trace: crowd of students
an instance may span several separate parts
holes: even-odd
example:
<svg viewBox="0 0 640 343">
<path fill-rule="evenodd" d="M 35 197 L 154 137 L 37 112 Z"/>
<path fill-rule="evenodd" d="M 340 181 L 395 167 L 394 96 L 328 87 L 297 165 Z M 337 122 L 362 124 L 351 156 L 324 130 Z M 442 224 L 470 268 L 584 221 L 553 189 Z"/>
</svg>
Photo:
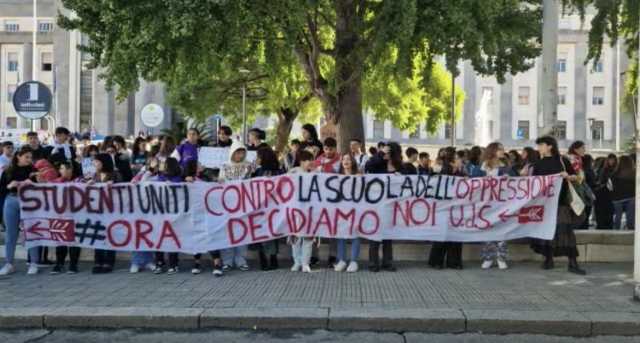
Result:
<svg viewBox="0 0 640 343">
<path fill-rule="evenodd" d="M 501 143 L 495 142 L 485 147 L 474 146 L 469 149 L 443 148 L 433 157 L 410 146 L 403 150 L 397 142 L 381 142 L 365 152 L 362 142 L 357 139 L 350 140 L 350 151 L 339 153 L 335 138 L 326 138 L 321 143 L 314 125 L 306 124 L 302 128 L 302 138 L 293 140 L 286 151 L 278 154 L 265 141 L 266 133 L 257 127 L 249 131 L 247 145 L 232 137 L 231 127 L 221 126 L 212 142 L 203 142 L 197 129 L 189 129 L 185 139 L 178 144 L 172 136 L 137 137 L 130 148 L 122 136 L 106 137 L 100 144 L 94 145 L 87 140 L 76 146 L 68 129 L 56 128 L 53 145 L 42 146 L 35 131 L 27 134 L 27 143 L 14 152 L 12 142 L 3 142 L 0 158 L 0 200 L 5 233 L 5 263 L 0 271 L 0 275 L 15 273 L 15 254 L 20 228 L 20 209 L 16 191 L 23 183 L 38 182 L 70 183 L 139 182 L 212 182 L 276 176 L 285 173 L 337 173 L 345 175 L 372 174 L 437 174 L 473 177 L 510 175 L 517 176 L 562 174 L 564 179 L 560 197 L 556 233 L 553 241 L 532 240 L 531 248 L 544 257 L 543 269 L 554 268 L 554 257 L 565 256 L 569 259 L 569 272 L 585 274 L 577 262 L 578 253 L 574 230 L 589 228 L 592 213 L 598 229 L 621 229 L 623 213 L 629 230 L 634 228 L 635 157 L 627 155 L 593 159 L 586 151 L 585 143 L 578 141 L 572 144 L 566 155 L 561 155 L 555 139 L 546 135 L 536 140 L 537 148 L 506 151 Z M 220 276 L 234 268 L 244 272 L 250 269 L 247 259 L 247 249 L 256 250 L 261 270 L 279 269 L 278 255 L 285 241 L 274 240 L 263 243 L 207 252 L 211 256 L 214 276 Z M 55 247 L 55 263 L 49 260 L 49 248 L 37 247 L 28 250 L 28 274 L 37 274 L 40 266 L 52 265 L 51 274 L 77 273 L 81 249 L 77 247 Z M 329 248 L 329 257 L 322 263 L 338 272 L 355 272 L 359 270 L 360 239 L 322 240 Z M 131 256 L 130 273 L 147 270 L 157 274 L 179 272 L 179 253 L 133 252 Z M 293 260 L 292 271 L 310 272 L 312 267 L 319 265 L 318 250 L 319 240 L 315 238 L 288 237 L 285 243 L 291 247 Z M 433 242 L 427 264 L 436 269 L 448 268 L 463 269 L 462 242 Z M 368 241 L 369 252 L 368 269 L 373 272 L 395 271 L 392 240 Z M 508 269 L 508 242 L 484 242 L 481 253 L 481 268 Z M 205 169 L 198 162 L 199 149 L 203 145 L 229 148 L 228 161 L 219 169 Z M 95 249 L 92 273 L 108 273 L 114 270 L 116 251 Z M 587 207 L 579 216 L 570 206 L 569 184 L 575 190 Z M 202 253 L 189 258 L 192 274 L 200 274 L 203 270 Z M 247 161 L 247 151 L 256 151 L 256 161 Z"/>
</svg>

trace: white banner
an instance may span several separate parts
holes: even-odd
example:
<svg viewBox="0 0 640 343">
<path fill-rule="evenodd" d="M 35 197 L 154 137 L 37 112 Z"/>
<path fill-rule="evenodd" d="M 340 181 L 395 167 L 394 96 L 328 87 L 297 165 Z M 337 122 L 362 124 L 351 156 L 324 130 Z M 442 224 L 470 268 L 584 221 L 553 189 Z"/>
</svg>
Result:
<svg viewBox="0 0 640 343">
<path fill-rule="evenodd" d="M 229 162 L 229 148 L 211 147 L 201 147 L 198 152 L 198 162 L 203 166 L 207 168 L 220 169 L 222 165 Z M 247 151 L 246 159 L 248 162 L 252 162 L 256 160 L 256 151 Z"/>
<path fill-rule="evenodd" d="M 354 238 L 404 240 L 477 242 L 507 240 L 525 237 L 552 239 L 555 231 L 559 194 L 562 180 L 559 175 L 526 177 L 466 178 L 447 176 L 408 176 L 382 175 L 347 176 L 315 174 L 294 174 L 224 183 L 154 183 L 98 185 L 72 184 L 30 184 L 20 188 L 21 213 L 28 247 L 42 245 L 70 245 L 100 249 L 180 252 L 197 253 L 277 239 L 289 235 L 332 238 Z"/>
</svg>

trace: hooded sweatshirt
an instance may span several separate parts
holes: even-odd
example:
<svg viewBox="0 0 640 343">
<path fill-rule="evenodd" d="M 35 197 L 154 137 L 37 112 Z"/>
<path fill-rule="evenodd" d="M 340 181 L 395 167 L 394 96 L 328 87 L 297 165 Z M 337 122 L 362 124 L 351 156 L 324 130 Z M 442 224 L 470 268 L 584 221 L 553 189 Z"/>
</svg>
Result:
<svg viewBox="0 0 640 343">
<path fill-rule="evenodd" d="M 247 150 L 240 141 L 235 141 L 232 145 L 229 151 L 228 162 L 221 167 L 218 179 L 221 181 L 239 180 L 248 178 L 252 174 L 255 169 L 255 165 L 244 160 L 240 162 L 234 162 L 232 159 L 234 153 L 239 150 Z"/>
</svg>

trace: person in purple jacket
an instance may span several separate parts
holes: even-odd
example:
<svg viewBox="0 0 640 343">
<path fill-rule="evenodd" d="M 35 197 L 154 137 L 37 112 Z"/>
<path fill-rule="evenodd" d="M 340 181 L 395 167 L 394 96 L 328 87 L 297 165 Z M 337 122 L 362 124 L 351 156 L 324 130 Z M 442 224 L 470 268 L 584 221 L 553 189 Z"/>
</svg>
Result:
<svg viewBox="0 0 640 343">
<path fill-rule="evenodd" d="M 200 131 L 196 128 L 190 128 L 187 132 L 187 139 L 183 143 L 178 146 L 172 156 L 178 160 L 181 168 L 184 168 L 189 160 L 198 160 L 198 153 L 200 137 Z"/>
</svg>

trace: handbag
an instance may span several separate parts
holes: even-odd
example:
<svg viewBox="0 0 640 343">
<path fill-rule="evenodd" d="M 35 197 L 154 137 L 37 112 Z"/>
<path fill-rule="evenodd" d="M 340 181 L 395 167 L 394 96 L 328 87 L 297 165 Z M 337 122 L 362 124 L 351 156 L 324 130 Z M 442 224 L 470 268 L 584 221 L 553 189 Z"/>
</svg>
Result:
<svg viewBox="0 0 640 343">
<path fill-rule="evenodd" d="M 567 181 L 569 191 L 569 195 L 568 204 L 574 212 L 576 216 L 581 216 L 584 211 L 585 207 L 586 207 L 584 202 L 576 190 L 571 181 Z M 560 160 L 562 165 L 562 167 L 564 172 L 566 172 L 566 168 L 561 156 Z"/>
</svg>

